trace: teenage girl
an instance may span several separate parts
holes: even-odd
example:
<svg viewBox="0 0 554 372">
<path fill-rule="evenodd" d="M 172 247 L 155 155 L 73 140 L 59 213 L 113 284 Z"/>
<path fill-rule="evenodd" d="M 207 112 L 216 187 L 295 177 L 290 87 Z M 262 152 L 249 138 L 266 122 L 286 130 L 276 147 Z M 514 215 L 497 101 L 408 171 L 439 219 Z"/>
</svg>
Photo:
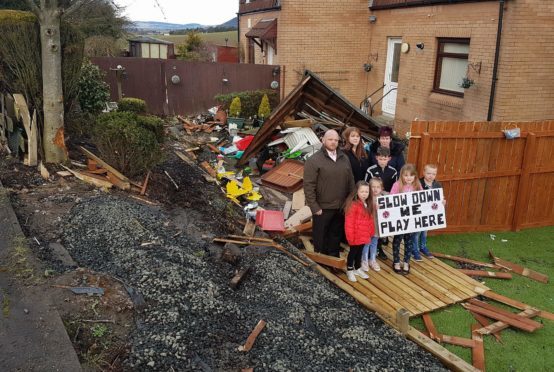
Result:
<svg viewBox="0 0 554 372">
<path fill-rule="evenodd" d="M 409 273 L 410 269 L 410 256 L 412 251 L 411 246 L 412 243 L 411 234 L 400 234 L 393 237 L 393 270 L 397 273 L 405 275 Z M 421 184 L 418 179 L 416 167 L 412 164 L 406 164 L 401 168 L 399 180 L 392 186 L 390 194 L 396 194 L 422 190 Z M 400 244 L 403 239 L 404 241 L 404 262 L 402 267 L 400 261 Z"/>
<path fill-rule="evenodd" d="M 352 282 L 357 282 L 356 275 L 364 279 L 370 278 L 361 268 L 361 261 L 363 248 L 371 239 L 374 233 L 374 223 L 372 213 L 372 202 L 370 196 L 370 191 L 369 184 L 364 181 L 359 181 L 356 185 L 355 190 L 348 197 L 345 203 L 345 230 L 347 241 L 350 246 L 350 250 L 347 259 L 347 277 Z"/>
<path fill-rule="evenodd" d="M 375 231 L 371 239 L 370 243 L 366 244 L 363 249 L 362 258 L 362 270 L 367 272 L 370 268 L 377 272 L 380 271 L 380 267 L 376 260 L 377 250 L 377 246 L 379 238 L 378 228 L 375 228 L 374 231 Z M 376 226 L 376 215 L 377 207 L 376 205 L 377 201 L 377 197 L 382 196 L 384 187 L 383 182 L 380 178 L 373 178 L 369 180 L 369 185 L 371 194 L 372 206 L 372 210 L 374 218 L 374 226 Z"/>
<path fill-rule="evenodd" d="M 342 133 L 343 139 L 345 144 L 343 148 L 344 153 L 348 156 L 354 177 L 354 181 L 357 182 L 365 179 L 365 176 L 370 164 L 369 158 L 364 148 L 364 145 L 361 138 L 361 133 L 359 129 L 355 127 L 349 127 Z"/>
</svg>

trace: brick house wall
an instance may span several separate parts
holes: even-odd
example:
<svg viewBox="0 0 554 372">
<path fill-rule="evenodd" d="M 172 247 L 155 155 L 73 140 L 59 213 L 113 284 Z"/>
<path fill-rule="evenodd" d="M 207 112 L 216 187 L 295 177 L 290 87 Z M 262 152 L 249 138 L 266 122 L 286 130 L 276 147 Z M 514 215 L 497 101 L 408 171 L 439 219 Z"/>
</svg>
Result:
<svg viewBox="0 0 554 372">
<path fill-rule="evenodd" d="M 239 27 L 240 37 L 239 48 L 240 62 L 244 63 L 248 63 L 249 43 L 245 35 L 248 31 L 260 21 L 266 19 L 278 19 L 277 27 L 279 32 L 279 19 L 280 11 L 263 11 L 265 12 L 252 13 L 241 15 L 239 19 Z M 254 43 L 254 56 L 256 64 L 267 64 L 266 60 L 259 46 Z M 280 65 L 279 57 L 279 53 L 274 55 L 273 64 Z M 279 52 L 280 45 L 278 38 L 277 43 L 277 52 Z"/>
<path fill-rule="evenodd" d="M 410 123 L 415 119 L 432 120 L 485 121 L 488 113 L 497 30 L 499 5 L 498 1 L 486 1 L 386 9 L 369 11 L 367 0 L 307 0 L 301 1 L 281 0 L 281 11 L 251 14 L 259 18 L 278 18 L 278 53 L 273 63 L 283 65 L 281 80 L 286 94 L 300 81 L 304 69 L 312 70 L 357 106 L 369 94 L 383 85 L 387 57 L 388 37 L 398 37 L 411 46 L 407 53 L 401 53 L 394 124 L 397 132 L 401 134 L 409 130 Z M 537 120 L 554 118 L 554 5 L 554 1 L 534 0 L 507 0 L 505 8 L 496 96 L 492 120 Z M 470 42 L 468 60 L 475 68 L 468 68 L 468 75 L 476 84 L 464 91 L 463 98 L 433 92 L 438 43 L 438 37 L 469 38 Z M 241 15 L 241 44 L 245 42 L 244 33 L 248 31 L 243 25 L 245 21 Z M 364 72 L 363 63 L 372 63 L 371 72 Z M 417 49 L 416 44 L 424 42 L 424 50 Z M 369 22 L 369 15 L 377 16 L 374 23 Z M 382 107 L 378 103 L 375 115 L 379 115 Z M 382 96 L 380 91 L 373 98 L 374 102 Z M 255 61 L 263 61 L 259 55 Z"/>
<path fill-rule="evenodd" d="M 493 120 L 541 120 L 554 118 L 554 1 L 534 0 L 508 0 L 505 7 L 504 22 L 504 27 L 502 35 L 497 91 L 494 108 Z"/>
</svg>

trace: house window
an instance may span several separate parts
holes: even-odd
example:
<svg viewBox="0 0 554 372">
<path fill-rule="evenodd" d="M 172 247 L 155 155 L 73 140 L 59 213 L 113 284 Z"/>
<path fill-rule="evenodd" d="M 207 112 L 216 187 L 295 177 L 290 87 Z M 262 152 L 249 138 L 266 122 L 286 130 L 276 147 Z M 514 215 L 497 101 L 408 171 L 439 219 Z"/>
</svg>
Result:
<svg viewBox="0 0 554 372">
<path fill-rule="evenodd" d="M 433 91 L 440 93 L 462 97 L 464 96 L 464 88 L 461 87 L 462 80 L 467 74 L 468 59 L 470 39 L 438 38 L 438 48 L 434 84 Z"/>
</svg>

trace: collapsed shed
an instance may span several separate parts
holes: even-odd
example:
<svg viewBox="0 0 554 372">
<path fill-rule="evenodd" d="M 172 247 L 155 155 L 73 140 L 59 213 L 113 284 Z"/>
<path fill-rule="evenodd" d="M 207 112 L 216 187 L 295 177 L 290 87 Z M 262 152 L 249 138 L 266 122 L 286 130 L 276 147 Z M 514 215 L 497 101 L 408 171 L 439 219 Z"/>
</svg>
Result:
<svg viewBox="0 0 554 372">
<path fill-rule="evenodd" d="M 285 122 L 290 117 L 297 118 L 312 119 L 314 123 L 322 125 L 329 129 L 336 129 L 340 132 L 347 127 L 357 127 L 365 135 L 369 137 L 376 137 L 381 124 L 360 110 L 339 93 L 327 84 L 313 72 L 306 70 L 303 79 L 298 85 L 275 109 L 260 129 L 240 159 L 237 165 L 243 165 L 269 142 L 275 130 Z"/>
</svg>

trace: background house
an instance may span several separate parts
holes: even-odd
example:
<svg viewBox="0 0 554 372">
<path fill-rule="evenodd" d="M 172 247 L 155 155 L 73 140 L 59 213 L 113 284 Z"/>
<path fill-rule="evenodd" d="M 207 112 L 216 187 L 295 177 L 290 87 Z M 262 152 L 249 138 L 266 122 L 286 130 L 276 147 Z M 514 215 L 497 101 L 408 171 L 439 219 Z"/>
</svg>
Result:
<svg viewBox="0 0 554 372">
<path fill-rule="evenodd" d="M 145 36 L 138 36 L 133 38 L 128 39 L 129 43 L 129 57 L 151 58 L 170 59 L 175 58 L 174 47 L 174 43 Z"/>
<path fill-rule="evenodd" d="M 548 0 L 435 0 L 431 6 L 420 0 L 375 0 L 369 1 L 357 0 L 342 2 L 327 0 L 292 1 L 239 0 L 239 26 L 240 48 L 244 50 L 243 62 L 268 63 L 269 51 L 264 42 L 270 45 L 262 26 L 275 21 L 275 48 L 272 63 L 282 65 L 281 79 L 285 92 L 289 92 L 300 80 L 304 69 L 312 70 L 355 104 L 361 104 L 367 97 L 374 115 L 394 124 L 399 133 L 407 132 L 413 119 L 471 121 L 500 120 L 538 120 L 554 118 L 554 47 L 554 8 Z M 499 48 L 496 47 L 501 15 L 502 21 Z"/>
</svg>

